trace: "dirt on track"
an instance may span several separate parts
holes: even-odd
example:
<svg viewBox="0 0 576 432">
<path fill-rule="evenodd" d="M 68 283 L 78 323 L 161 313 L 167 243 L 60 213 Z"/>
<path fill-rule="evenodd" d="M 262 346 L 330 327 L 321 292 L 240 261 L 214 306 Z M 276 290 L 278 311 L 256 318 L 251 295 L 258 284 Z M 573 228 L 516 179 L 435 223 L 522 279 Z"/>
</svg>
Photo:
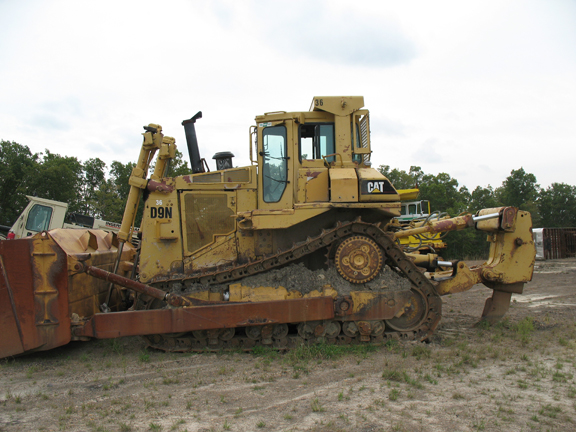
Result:
<svg viewBox="0 0 576 432">
<path fill-rule="evenodd" d="M 524 295 L 515 295 L 505 322 L 490 328 L 474 326 L 491 291 L 482 287 L 444 298 L 443 318 L 432 343 L 390 343 L 370 349 L 340 350 L 325 346 L 296 349 L 285 353 L 263 350 L 259 353 L 203 354 L 173 354 L 147 350 L 139 338 L 74 343 L 56 350 L 0 361 L 0 431 L 146 431 L 390 431 L 521 431 L 576 430 L 576 259 L 537 262 L 533 281 L 525 286 Z"/>
</svg>

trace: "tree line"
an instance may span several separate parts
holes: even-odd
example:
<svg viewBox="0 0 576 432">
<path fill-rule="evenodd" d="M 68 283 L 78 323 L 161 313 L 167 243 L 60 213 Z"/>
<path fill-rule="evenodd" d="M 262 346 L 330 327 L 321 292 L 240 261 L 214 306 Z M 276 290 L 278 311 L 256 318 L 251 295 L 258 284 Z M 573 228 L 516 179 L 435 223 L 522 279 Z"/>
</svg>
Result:
<svg viewBox="0 0 576 432">
<path fill-rule="evenodd" d="M 540 186 L 535 175 L 525 171 L 522 167 L 512 171 L 499 187 L 493 188 L 490 184 L 486 187 L 478 186 L 471 192 L 466 186 L 460 186 L 458 181 L 447 173 L 427 174 L 419 166 L 411 166 L 408 172 L 396 168 L 392 169 L 387 165 L 381 165 L 378 170 L 387 177 L 397 189 L 407 189 L 418 187 L 420 191 L 419 199 L 431 201 L 431 211 L 440 211 L 455 216 L 465 212 L 473 213 L 481 209 L 505 206 L 513 206 L 531 212 L 533 227 L 576 227 L 576 186 L 560 183 L 553 183 L 544 189 Z M 466 230 L 449 234 L 446 240 L 448 247 L 445 258 L 472 258 L 484 255 L 488 246 L 485 233 L 472 230 Z"/>
<path fill-rule="evenodd" d="M 32 153 L 28 147 L 14 142 L 1 140 L 0 145 L 0 216 L 0 225 L 11 226 L 28 203 L 26 195 L 30 195 L 69 203 L 68 211 L 82 214 L 113 222 L 121 222 L 130 187 L 128 181 L 135 164 L 132 162 L 124 163 L 114 160 L 108 168 L 105 162 L 98 158 L 92 158 L 82 162 L 75 157 L 63 156 L 51 152 L 47 150 L 43 153 Z M 177 150 L 176 158 L 172 160 L 167 175 L 172 176 L 189 174 L 190 170 L 181 153 Z M 141 208 L 135 224 L 140 225 L 142 210 Z"/>
<path fill-rule="evenodd" d="M 27 203 L 26 194 L 69 203 L 69 212 L 77 212 L 113 222 L 121 222 L 125 204 L 129 191 L 128 179 L 135 164 L 113 161 L 109 168 L 100 158 L 92 158 L 83 162 L 74 157 L 62 156 L 46 150 L 42 153 L 32 153 L 28 147 L 14 142 L 1 140 L 0 148 L 0 225 L 12 225 Z M 419 166 L 411 166 L 408 172 L 382 164 L 378 169 L 399 189 L 420 188 L 420 199 L 429 200 L 433 211 L 445 212 L 453 216 L 466 212 L 474 212 L 480 209 L 503 206 L 514 206 L 531 212 L 534 227 L 576 227 L 576 186 L 560 183 L 554 183 L 545 188 L 540 187 L 535 175 L 520 168 L 512 171 L 498 188 L 477 186 L 472 192 L 465 186 L 460 186 L 458 180 L 445 173 L 433 174 L 425 173 Z M 469 230 L 449 234 L 447 241 L 449 248 L 445 257 L 473 257 L 486 248 L 485 234 Z M 190 173 L 189 165 L 178 150 L 176 158 L 172 161 L 167 176 L 176 176 Z M 140 224 L 141 209 L 135 223 Z"/>
</svg>

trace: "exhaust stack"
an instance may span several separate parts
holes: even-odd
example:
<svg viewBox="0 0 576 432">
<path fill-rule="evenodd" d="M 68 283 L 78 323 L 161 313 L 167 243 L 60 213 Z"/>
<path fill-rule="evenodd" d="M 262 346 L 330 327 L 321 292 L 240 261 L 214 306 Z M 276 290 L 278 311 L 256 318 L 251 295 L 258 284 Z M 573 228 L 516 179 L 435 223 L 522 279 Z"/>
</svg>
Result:
<svg viewBox="0 0 576 432">
<path fill-rule="evenodd" d="M 202 160 L 200 156 L 197 137 L 195 129 L 195 123 L 197 119 L 202 118 L 202 112 L 200 111 L 189 119 L 181 122 L 185 129 L 186 138 L 189 155 L 192 171 L 194 173 L 202 173 L 206 172 L 202 163 Z"/>
</svg>

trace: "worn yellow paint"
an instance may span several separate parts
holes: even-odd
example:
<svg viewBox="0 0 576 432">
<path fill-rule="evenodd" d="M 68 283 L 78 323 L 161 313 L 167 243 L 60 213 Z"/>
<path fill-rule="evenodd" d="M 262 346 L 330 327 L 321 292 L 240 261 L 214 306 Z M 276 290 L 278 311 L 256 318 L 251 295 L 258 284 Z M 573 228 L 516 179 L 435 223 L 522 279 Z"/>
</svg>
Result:
<svg viewBox="0 0 576 432">
<path fill-rule="evenodd" d="M 532 224 L 530 213 L 523 211 L 518 211 L 515 216 L 512 225 L 505 230 L 501 228 L 494 232 L 496 226 L 492 223 L 483 225 L 484 229 L 490 233 L 487 239 L 490 243 L 489 258 L 483 265 L 471 268 L 462 262 L 458 263 L 456 275 L 448 279 L 444 279 L 450 276 L 451 272 L 438 273 L 432 274 L 433 278 L 439 281 L 436 289 L 440 295 L 444 295 L 469 290 L 474 284 L 481 283 L 497 291 L 514 292 L 521 293 L 523 284 L 531 280 L 535 259 L 535 248 L 531 232 Z M 497 213 L 500 209 L 492 209 L 485 214 Z"/>
<path fill-rule="evenodd" d="M 338 294 L 334 288 L 329 285 L 324 286 L 322 290 L 314 290 L 303 295 L 301 292 L 294 290 L 288 290 L 282 286 L 273 287 L 269 286 L 252 287 L 246 286 L 241 283 L 234 283 L 229 285 L 229 301 L 234 302 L 248 302 L 271 301 L 291 299 L 302 298 L 307 298 L 327 296 L 336 298 Z"/>
<path fill-rule="evenodd" d="M 332 202 L 358 202 L 358 179 L 355 168 L 331 168 L 329 173 L 331 189 L 330 200 Z"/>
</svg>

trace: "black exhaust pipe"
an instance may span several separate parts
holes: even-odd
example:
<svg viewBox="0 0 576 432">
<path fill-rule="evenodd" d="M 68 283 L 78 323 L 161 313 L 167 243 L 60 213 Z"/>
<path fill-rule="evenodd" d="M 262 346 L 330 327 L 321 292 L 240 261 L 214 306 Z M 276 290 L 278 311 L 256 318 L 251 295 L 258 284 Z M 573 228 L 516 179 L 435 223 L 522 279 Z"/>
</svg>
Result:
<svg viewBox="0 0 576 432">
<path fill-rule="evenodd" d="M 197 137 L 195 129 L 195 123 L 197 119 L 202 118 L 202 112 L 200 111 L 189 119 L 182 122 L 183 127 L 184 125 L 187 144 L 191 166 L 193 173 L 204 173 L 205 171 L 204 167 L 202 164 L 202 160 L 200 156 Z"/>
</svg>

